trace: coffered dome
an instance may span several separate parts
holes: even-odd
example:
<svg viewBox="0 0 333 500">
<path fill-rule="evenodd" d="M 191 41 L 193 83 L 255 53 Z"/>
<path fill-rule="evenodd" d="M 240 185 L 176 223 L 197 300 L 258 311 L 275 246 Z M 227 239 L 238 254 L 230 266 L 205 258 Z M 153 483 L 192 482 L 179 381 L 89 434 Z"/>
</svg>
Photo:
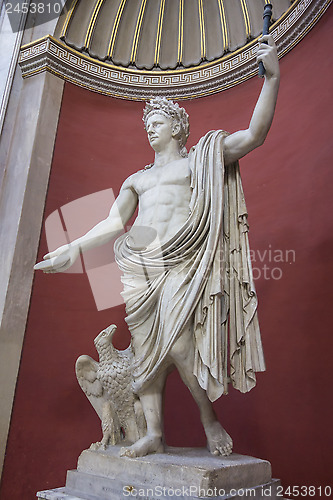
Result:
<svg viewBox="0 0 333 500">
<path fill-rule="evenodd" d="M 49 71 L 66 80 L 93 91 L 120 98 L 146 100 L 157 95 L 177 99 L 197 98 L 227 89 L 242 82 L 258 73 L 257 54 L 257 40 L 262 30 L 264 6 L 269 0 L 67 0 L 65 9 L 59 20 L 55 33 L 22 46 L 19 61 L 23 77 L 27 78 L 43 71 Z M 273 17 L 270 31 L 276 43 L 279 59 L 288 53 L 308 33 L 330 6 L 332 0 L 271 0 L 273 7 Z"/>
<path fill-rule="evenodd" d="M 144 70 L 169 70 L 177 68 L 189 68 L 221 58 L 225 54 L 233 52 L 259 35 L 262 29 L 263 8 L 267 0 L 95 0 L 74 0 L 59 36 L 68 46 L 99 60 L 123 67 Z M 273 21 L 277 20 L 286 12 L 293 2 L 289 0 L 273 0 Z"/>
</svg>

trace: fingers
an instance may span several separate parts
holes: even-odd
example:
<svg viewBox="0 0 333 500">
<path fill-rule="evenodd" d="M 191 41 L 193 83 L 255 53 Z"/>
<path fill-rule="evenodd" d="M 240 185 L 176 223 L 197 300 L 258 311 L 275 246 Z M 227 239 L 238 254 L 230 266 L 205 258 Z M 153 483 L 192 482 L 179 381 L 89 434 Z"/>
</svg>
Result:
<svg viewBox="0 0 333 500">
<path fill-rule="evenodd" d="M 42 264 L 44 264 L 44 262 L 40 262 L 36 264 L 35 264 L 33 268 L 35 270 L 39 270 L 43 268 Z"/>
<path fill-rule="evenodd" d="M 257 55 L 260 54 L 258 55 L 269 53 L 274 53 L 275 51 L 275 47 L 270 46 L 266 44 L 260 44 L 257 51 Z"/>
<path fill-rule="evenodd" d="M 268 44 L 269 46 L 273 47 L 275 46 L 275 42 L 273 37 L 270 33 L 269 35 L 265 35 L 261 36 L 258 40 L 259 44 L 264 43 Z"/>
<path fill-rule="evenodd" d="M 267 64 L 267 53 L 265 52 L 266 53 L 262 53 L 258 54 L 256 59 L 257 63 L 262 62 Z"/>
<path fill-rule="evenodd" d="M 51 259 L 56 257 L 61 253 L 60 248 L 62 248 L 63 247 L 59 247 L 59 248 L 51 252 L 50 252 L 43 256 L 43 259 L 46 260 Z"/>
<path fill-rule="evenodd" d="M 259 40 L 259 46 L 257 52 L 257 63 L 262 62 L 264 66 L 265 70 L 265 76 L 269 78 L 273 76 L 278 77 L 279 75 L 279 68 L 277 50 L 276 46 L 273 39 L 272 35 L 264 35 Z"/>
<path fill-rule="evenodd" d="M 35 270 L 41 270 L 46 273 L 50 273 L 61 272 L 65 270 L 70 267 L 71 263 L 70 258 L 68 255 L 62 255 L 58 256 L 57 256 L 46 259 L 36 264 L 34 267 Z"/>
<path fill-rule="evenodd" d="M 257 52 L 257 63 L 267 56 L 271 54 L 272 56 L 275 52 L 275 47 L 270 46 L 266 44 L 261 44 L 258 49 Z"/>
<path fill-rule="evenodd" d="M 267 51 L 260 51 L 260 52 L 258 51 L 256 59 L 256 60 L 258 64 L 261 60 L 261 62 L 265 62 L 265 61 L 267 55 Z"/>
<path fill-rule="evenodd" d="M 69 244 L 65 244 L 50 252 L 45 255 L 44 255 L 43 259 L 45 260 L 54 258 L 69 250 L 70 246 Z"/>
</svg>

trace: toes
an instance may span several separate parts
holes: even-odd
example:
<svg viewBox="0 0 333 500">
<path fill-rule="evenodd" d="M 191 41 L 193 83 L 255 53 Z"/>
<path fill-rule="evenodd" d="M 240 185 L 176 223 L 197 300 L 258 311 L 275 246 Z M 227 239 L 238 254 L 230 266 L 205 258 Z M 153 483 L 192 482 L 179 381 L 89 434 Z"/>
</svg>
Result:
<svg viewBox="0 0 333 500">
<path fill-rule="evenodd" d="M 224 452 L 225 457 L 226 456 L 229 456 L 232 452 L 232 445 L 228 445 L 223 448 Z"/>
<path fill-rule="evenodd" d="M 129 448 L 121 448 L 120 452 L 120 456 L 132 458 L 134 458 L 138 456 L 135 451 Z"/>
<path fill-rule="evenodd" d="M 210 450 L 213 455 L 216 456 L 220 455 L 223 456 L 229 456 L 232 452 L 232 445 L 230 444 L 226 445 L 219 445 L 221 446 L 216 445 L 216 447 L 213 451 L 212 449 Z"/>
</svg>

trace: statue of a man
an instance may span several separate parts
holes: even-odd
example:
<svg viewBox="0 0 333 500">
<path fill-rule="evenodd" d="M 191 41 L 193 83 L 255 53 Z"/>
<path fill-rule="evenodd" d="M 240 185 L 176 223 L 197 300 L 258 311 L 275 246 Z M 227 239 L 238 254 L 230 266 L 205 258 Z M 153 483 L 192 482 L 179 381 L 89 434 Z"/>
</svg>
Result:
<svg viewBox="0 0 333 500">
<path fill-rule="evenodd" d="M 80 238 L 46 255 L 44 262 L 34 266 L 48 272 L 60 272 L 71 266 L 81 251 L 103 244 L 118 235 L 139 205 L 139 212 L 131 230 L 118 238 L 115 243 L 116 260 L 123 273 L 124 295 L 128 324 L 132 337 L 132 347 L 134 352 L 133 379 L 134 389 L 139 396 L 147 423 L 147 435 L 122 451 L 123 455 L 134 457 L 163 451 L 162 408 L 162 396 L 167 374 L 175 366 L 197 402 L 211 454 L 228 456 L 232 451 L 232 439 L 218 421 L 211 402 L 227 392 L 228 381 L 241 391 L 247 393 L 255 384 L 255 372 L 265 369 L 256 311 L 257 303 L 251 270 L 247 232 L 247 217 L 237 160 L 262 144 L 266 137 L 272 121 L 279 87 L 279 68 L 276 48 L 272 37 L 268 35 L 260 39 L 257 60 L 263 62 L 266 71 L 264 84 L 248 128 L 229 135 L 222 131 L 208 132 L 187 155 L 185 144 L 189 133 L 188 116 L 183 108 L 165 99 L 154 99 L 145 107 L 144 120 L 149 142 L 155 153 L 155 162 L 126 179 L 108 217 Z"/>
</svg>

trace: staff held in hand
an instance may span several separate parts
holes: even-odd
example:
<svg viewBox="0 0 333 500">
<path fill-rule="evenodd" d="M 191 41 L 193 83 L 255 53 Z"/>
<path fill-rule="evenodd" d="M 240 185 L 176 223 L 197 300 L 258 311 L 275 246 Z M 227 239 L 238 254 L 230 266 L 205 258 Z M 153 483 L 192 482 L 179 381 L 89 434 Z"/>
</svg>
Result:
<svg viewBox="0 0 333 500">
<path fill-rule="evenodd" d="M 264 8 L 263 21 L 263 37 L 259 39 L 259 42 L 265 42 L 264 37 L 263 39 L 264 36 L 269 34 L 269 28 L 271 23 L 272 9 L 272 5 L 270 4 L 266 4 Z M 259 69 L 258 76 L 262 78 L 265 74 L 265 68 L 263 63 L 260 59 L 259 62 Z"/>
</svg>

